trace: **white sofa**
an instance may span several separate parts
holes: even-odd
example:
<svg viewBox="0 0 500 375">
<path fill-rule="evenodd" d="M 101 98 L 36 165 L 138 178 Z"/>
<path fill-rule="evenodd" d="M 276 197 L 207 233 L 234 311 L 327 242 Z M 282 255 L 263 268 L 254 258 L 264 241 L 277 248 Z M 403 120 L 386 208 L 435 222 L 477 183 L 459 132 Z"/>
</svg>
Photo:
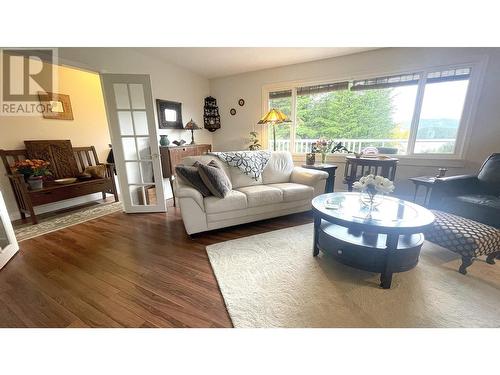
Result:
<svg viewBox="0 0 500 375">
<path fill-rule="evenodd" d="M 187 165 L 192 165 L 198 160 L 205 163 L 214 160 L 221 166 L 229 177 L 234 189 L 223 199 L 212 196 L 203 197 L 199 191 L 183 183 L 182 178 L 176 178 L 174 185 L 175 193 L 187 233 L 192 234 L 211 230 L 310 210 L 312 198 L 323 193 L 328 175 L 326 172 L 302 168 L 294 166 L 291 154 L 287 152 L 273 152 L 271 157 L 261 176 L 257 181 L 246 175 L 238 168 L 230 166 L 212 155 L 190 156 L 183 159 L 182 164 Z"/>
</svg>

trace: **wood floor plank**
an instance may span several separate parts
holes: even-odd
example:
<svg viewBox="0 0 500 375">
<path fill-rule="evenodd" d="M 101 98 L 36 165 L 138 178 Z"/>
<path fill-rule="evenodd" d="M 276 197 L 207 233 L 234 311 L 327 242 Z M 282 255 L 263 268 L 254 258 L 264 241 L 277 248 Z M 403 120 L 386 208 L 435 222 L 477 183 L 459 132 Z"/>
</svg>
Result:
<svg viewBox="0 0 500 375">
<path fill-rule="evenodd" d="M 298 214 L 205 233 L 190 237 L 186 235 L 178 208 L 169 207 L 169 213 L 127 215 L 119 211 L 93 220 L 25 241 L 20 243 L 20 251 L 0 273 L 0 327 L 214 327 L 231 327 L 232 325 L 205 250 L 206 245 L 311 222 L 311 213 Z"/>
</svg>

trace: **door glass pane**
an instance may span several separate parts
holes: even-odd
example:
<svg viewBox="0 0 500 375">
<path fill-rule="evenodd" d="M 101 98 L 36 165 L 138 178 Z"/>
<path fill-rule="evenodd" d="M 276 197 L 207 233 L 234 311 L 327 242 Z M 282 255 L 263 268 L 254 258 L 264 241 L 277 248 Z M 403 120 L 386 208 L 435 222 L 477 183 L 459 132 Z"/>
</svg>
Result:
<svg viewBox="0 0 500 375">
<path fill-rule="evenodd" d="M 137 140 L 137 144 L 139 155 L 141 160 L 147 159 L 151 159 L 151 152 L 149 144 L 149 138 L 147 137 L 137 137 L 136 140 Z"/>
<path fill-rule="evenodd" d="M 458 81 L 449 81 L 426 84 L 418 128 L 415 146 L 415 153 L 454 153 L 455 149 L 455 145 L 468 86 L 468 80 L 460 80 Z"/>
<path fill-rule="evenodd" d="M 139 166 L 139 162 L 126 162 L 126 167 L 128 182 L 130 184 L 138 183 L 142 183 L 141 178 Z"/>
<path fill-rule="evenodd" d="M 129 87 L 130 91 L 130 95 L 132 103 L 132 108 L 135 109 L 145 109 L 145 102 L 144 98 L 143 85 L 141 84 L 130 84 Z"/>
<path fill-rule="evenodd" d="M 141 166 L 143 181 L 145 183 L 153 183 L 154 181 L 153 167 L 152 162 L 141 162 Z"/>
<path fill-rule="evenodd" d="M 137 186 L 131 185 L 133 186 L 129 186 L 129 191 L 131 199 L 132 204 L 135 205 L 146 205 L 146 201 L 144 192 L 144 188 L 141 186 Z"/>
<path fill-rule="evenodd" d="M 114 91 L 116 104 L 116 108 L 119 109 L 130 109 L 130 105 L 128 93 L 127 86 L 126 84 L 115 84 L 117 83 L 113 84 Z"/>
<path fill-rule="evenodd" d="M 118 119 L 120 130 L 120 134 L 123 135 L 134 135 L 131 113 L 132 112 L 126 111 L 118 111 Z"/>
<path fill-rule="evenodd" d="M 8 246 L 10 242 L 8 239 L 6 231 L 4 225 L 2 221 L 2 218 L 0 218 L 0 253 L 2 249 L 7 247 L 7 244 Z"/>
<path fill-rule="evenodd" d="M 138 156 L 135 143 L 134 138 L 122 138 L 122 142 L 124 155 L 124 159 L 127 160 L 138 160 Z"/>
<path fill-rule="evenodd" d="M 148 135 L 149 133 L 148 129 L 147 116 L 145 111 L 134 111 L 133 114 L 135 130 L 135 134 L 138 135 Z"/>
</svg>

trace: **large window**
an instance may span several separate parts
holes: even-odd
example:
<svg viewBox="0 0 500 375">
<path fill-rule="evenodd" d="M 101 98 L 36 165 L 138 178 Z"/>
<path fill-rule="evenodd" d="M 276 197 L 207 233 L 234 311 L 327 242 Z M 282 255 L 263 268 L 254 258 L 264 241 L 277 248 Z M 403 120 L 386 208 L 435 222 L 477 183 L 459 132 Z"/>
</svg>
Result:
<svg viewBox="0 0 500 375">
<path fill-rule="evenodd" d="M 276 129 L 277 149 L 301 153 L 310 151 L 313 143 L 319 138 L 325 138 L 340 141 L 350 150 L 358 152 L 368 146 L 378 147 L 381 153 L 412 154 L 456 154 L 462 114 L 469 84 L 471 67 L 422 72 L 316 85 L 292 87 L 290 89 L 269 92 L 268 108 L 277 108 L 289 116 L 292 122 L 278 125 Z M 270 140 L 273 129 L 269 129 Z"/>
</svg>

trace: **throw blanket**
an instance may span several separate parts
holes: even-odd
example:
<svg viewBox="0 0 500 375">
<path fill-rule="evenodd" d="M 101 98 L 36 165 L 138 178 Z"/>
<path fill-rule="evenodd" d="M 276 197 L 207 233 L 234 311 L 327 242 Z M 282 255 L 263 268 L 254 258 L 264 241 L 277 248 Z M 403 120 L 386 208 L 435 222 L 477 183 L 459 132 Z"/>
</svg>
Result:
<svg viewBox="0 0 500 375">
<path fill-rule="evenodd" d="M 209 154 L 216 156 L 221 160 L 225 162 L 230 166 L 239 168 L 243 173 L 252 177 L 253 179 L 258 180 L 267 164 L 271 156 L 271 151 L 237 151 L 235 152 L 214 152 Z"/>
</svg>

